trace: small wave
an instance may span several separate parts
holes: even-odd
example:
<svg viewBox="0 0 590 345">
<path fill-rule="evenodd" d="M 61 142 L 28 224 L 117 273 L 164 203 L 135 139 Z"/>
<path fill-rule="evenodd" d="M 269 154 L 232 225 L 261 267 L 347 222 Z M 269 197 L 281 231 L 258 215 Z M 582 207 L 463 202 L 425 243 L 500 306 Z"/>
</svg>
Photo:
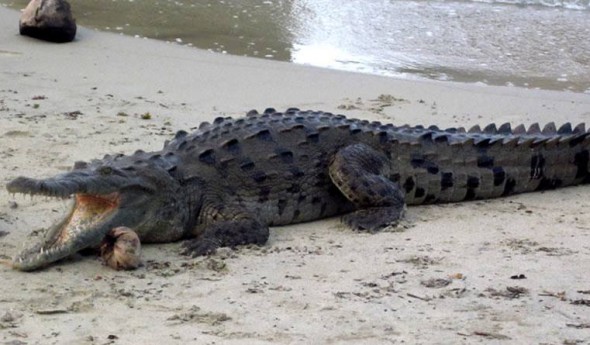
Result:
<svg viewBox="0 0 590 345">
<path fill-rule="evenodd" d="M 590 0 L 464 0 L 467 2 L 474 2 L 496 4 L 504 4 L 522 6 L 539 6 L 557 8 L 561 8 L 571 10 L 590 10 Z"/>
</svg>

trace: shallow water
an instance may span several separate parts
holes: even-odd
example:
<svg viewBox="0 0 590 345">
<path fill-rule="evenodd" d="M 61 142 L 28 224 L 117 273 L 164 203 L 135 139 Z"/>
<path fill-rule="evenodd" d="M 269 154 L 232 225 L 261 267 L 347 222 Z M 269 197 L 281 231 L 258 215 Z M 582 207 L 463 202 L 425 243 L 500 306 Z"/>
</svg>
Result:
<svg viewBox="0 0 590 345">
<path fill-rule="evenodd" d="M 199 1 L 141 0 L 113 0 L 109 1 L 71 0 L 72 7 L 79 24 L 99 29 L 187 44 L 216 52 L 259 57 L 345 70 L 411 78 L 425 78 L 583 92 L 590 93 L 590 0 L 524 0 L 450 1 L 416 0 L 412 1 L 386 0 L 206 0 Z M 0 0 L 4 4 L 17 8 L 24 7 L 28 1 Z"/>
</svg>

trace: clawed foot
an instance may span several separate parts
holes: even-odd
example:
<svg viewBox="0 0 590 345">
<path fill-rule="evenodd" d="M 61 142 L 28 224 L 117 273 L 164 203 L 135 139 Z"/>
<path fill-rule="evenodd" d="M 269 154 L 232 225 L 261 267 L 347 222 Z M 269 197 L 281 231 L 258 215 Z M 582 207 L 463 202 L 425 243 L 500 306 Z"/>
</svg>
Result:
<svg viewBox="0 0 590 345">
<path fill-rule="evenodd" d="M 370 208 L 358 210 L 342 217 L 342 221 L 354 230 L 370 232 L 371 233 L 377 232 L 389 226 L 396 226 L 402 216 L 403 212 L 395 208 L 383 207 L 377 207 L 375 208 Z"/>
<path fill-rule="evenodd" d="M 182 243 L 182 249 L 181 254 L 193 257 L 208 256 L 214 254 L 221 245 L 219 242 L 212 239 L 202 239 L 199 238 L 195 239 L 188 240 Z"/>
<path fill-rule="evenodd" d="M 269 235 L 269 231 L 267 226 L 263 226 L 258 222 L 252 219 L 246 218 L 233 221 L 224 221 L 212 224 L 196 238 L 191 240 L 185 241 L 182 246 L 183 246 L 182 254 L 194 257 L 210 255 L 214 253 L 218 247 L 235 247 L 240 245 L 253 244 L 263 245 L 267 240 Z"/>
</svg>

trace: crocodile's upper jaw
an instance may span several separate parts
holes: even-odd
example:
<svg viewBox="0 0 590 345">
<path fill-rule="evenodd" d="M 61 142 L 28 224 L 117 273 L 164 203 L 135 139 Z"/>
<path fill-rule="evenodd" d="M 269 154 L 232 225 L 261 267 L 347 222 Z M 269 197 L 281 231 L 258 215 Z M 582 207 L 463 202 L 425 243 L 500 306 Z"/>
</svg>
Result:
<svg viewBox="0 0 590 345">
<path fill-rule="evenodd" d="M 30 271 L 39 268 L 66 257 L 86 248 L 98 247 L 112 229 L 121 226 L 130 227 L 136 232 L 142 242 L 160 242 L 165 239 L 182 237 L 184 229 L 183 220 L 188 218 L 184 213 L 188 212 L 188 207 L 184 205 L 179 192 L 180 186 L 177 180 L 169 174 L 167 168 L 170 164 L 158 155 L 151 160 L 152 154 L 139 151 L 132 156 L 107 156 L 102 160 L 95 160 L 88 164 L 77 163 L 72 171 L 43 179 L 19 177 L 8 183 L 6 187 L 9 193 L 37 195 L 59 198 L 74 198 L 71 208 L 62 220 L 50 227 L 42 240 L 19 253 L 11 263 L 15 269 Z"/>
<path fill-rule="evenodd" d="M 53 225 L 46 233 L 44 239 L 31 247 L 25 249 L 15 256 L 12 263 L 13 268 L 25 271 L 34 270 L 71 255 L 83 249 L 97 246 L 104 238 L 112 226 L 112 222 L 119 210 L 120 198 L 117 192 L 106 195 L 75 194 L 71 209 L 62 220 Z"/>
</svg>

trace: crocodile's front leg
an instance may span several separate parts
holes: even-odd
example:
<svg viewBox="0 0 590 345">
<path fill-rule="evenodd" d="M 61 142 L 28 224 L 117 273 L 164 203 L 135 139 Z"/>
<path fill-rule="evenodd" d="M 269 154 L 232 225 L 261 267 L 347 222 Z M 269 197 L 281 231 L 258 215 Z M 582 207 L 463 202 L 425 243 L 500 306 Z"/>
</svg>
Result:
<svg viewBox="0 0 590 345">
<path fill-rule="evenodd" d="M 184 242 L 182 254 L 189 255 L 194 257 L 213 254 L 218 247 L 234 247 L 239 245 L 252 244 L 262 245 L 267 242 L 269 235 L 269 230 L 268 226 L 262 224 L 244 211 L 238 208 L 228 207 L 220 202 L 220 203 L 204 206 L 199 217 L 199 224 L 195 227 L 194 232 L 195 238 Z"/>
<path fill-rule="evenodd" d="M 390 169 L 388 158 L 383 154 L 364 144 L 355 144 L 346 147 L 337 152 L 329 167 L 329 174 L 333 182 L 348 199 L 355 204 L 358 210 L 343 217 L 345 223 L 357 230 L 376 231 L 389 225 L 395 225 L 402 216 L 405 208 L 404 194 L 400 189 L 398 185 L 387 178 Z"/>
</svg>

